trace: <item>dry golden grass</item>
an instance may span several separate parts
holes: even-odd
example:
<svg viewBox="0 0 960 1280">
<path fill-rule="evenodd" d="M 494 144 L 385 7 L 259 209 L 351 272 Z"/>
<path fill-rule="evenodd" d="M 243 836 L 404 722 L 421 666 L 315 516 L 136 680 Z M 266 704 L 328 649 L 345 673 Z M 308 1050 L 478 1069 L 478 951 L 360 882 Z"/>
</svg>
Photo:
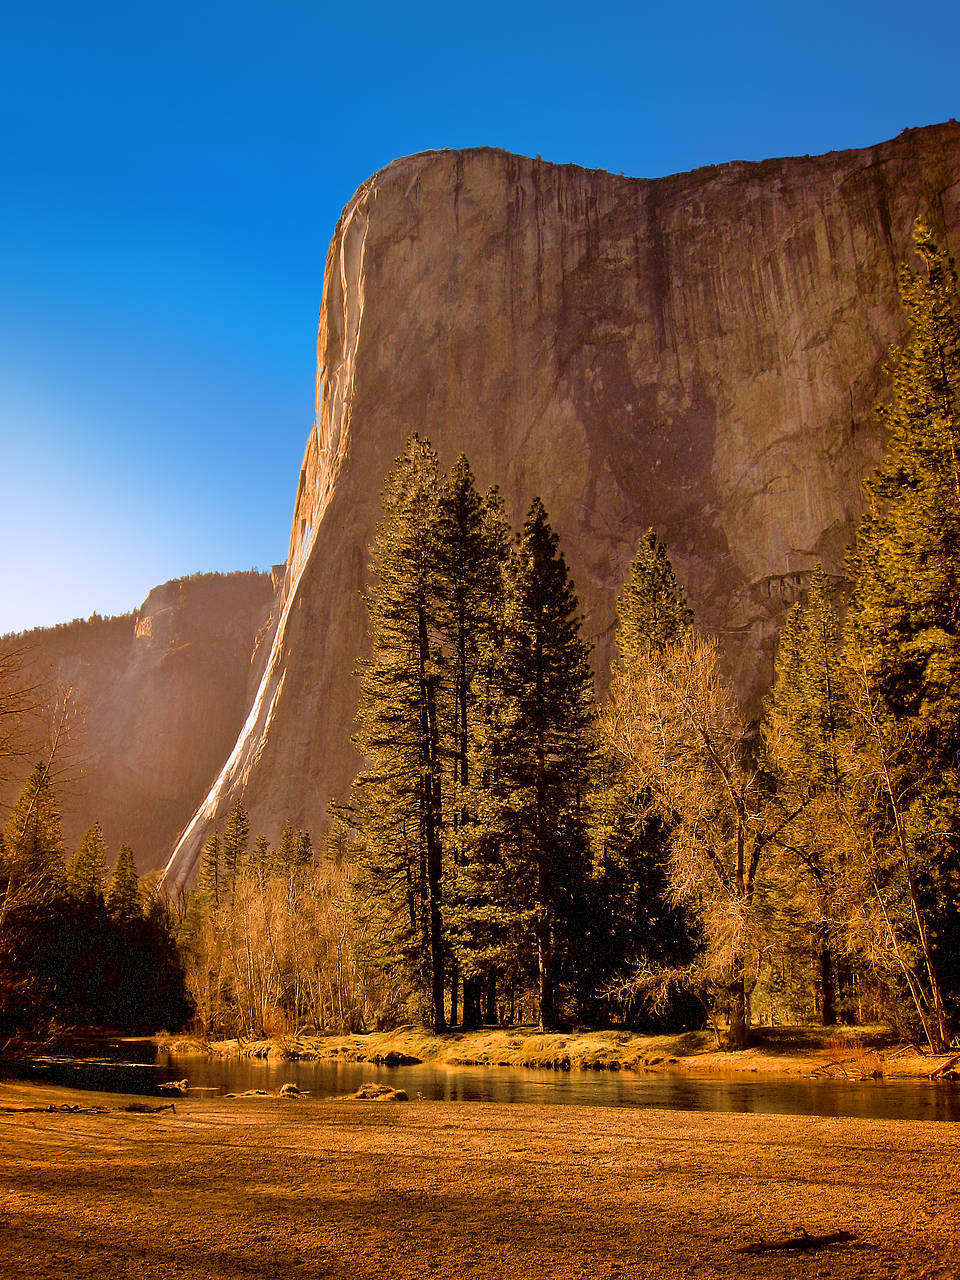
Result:
<svg viewBox="0 0 960 1280">
<path fill-rule="evenodd" d="M 695 1073 L 732 1072 L 802 1076 L 824 1073 L 850 1078 L 928 1075 L 940 1061 L 916 1052 L 911 1046 L 898 1046 L 885 1028 L 756 1028 L 749 1049 L 735 1053 L 718 1051 L 714 1034 L 704 1031 L 649 1036 L 617 1029 L 543 1034 L 531 1028 L 490 1028 L 479 1031 L 436 1036 L 417 1026 L 403 1026 L 390 1031 L 348 1036 L 305 1036 L 250 1042 L 222 1041 L 207 1045 L 180 1041 L 162 1046 L 176 1053 L 209 1052 L 226 1057 L 235 1054 L 312 1060 L 381 1061 L 391 1054 L 435 1065 L 477 1065 L 539 1068 L 649 1071 L 680 1070 Z"/>
<path fill-rule="evenodd" d="M 386 1276 L 529 1280 L 702 1278 L 945 1278 L 960 1275 L 960 1221 L 954 1201 L 954 1176 L 960 1157 L 960 1125 L 486 1104 L 177 1100 L 175 1112 L 139 1115 L 117 1111 L 125 1099 L 22 1085 L 0 1084 L 0 1107 L 72 1101 L 110 1108 L 102 1114 L 0 1114 L 0 1275 L 52 1280 L 78 1277 L 207 1280 L 292 1276 L 382 1280 Z M 846 1230 L 857 1238 L 812 1254 L 736 1252 L 744 1245 L 796 1235 L 802 1227 L 814 1235 Z"/>
</svg>

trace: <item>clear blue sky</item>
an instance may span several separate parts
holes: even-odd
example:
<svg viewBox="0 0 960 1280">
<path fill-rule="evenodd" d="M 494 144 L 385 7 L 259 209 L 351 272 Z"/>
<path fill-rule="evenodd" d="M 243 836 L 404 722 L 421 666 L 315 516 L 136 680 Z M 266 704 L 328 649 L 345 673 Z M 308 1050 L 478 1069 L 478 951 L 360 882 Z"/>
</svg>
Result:
<svg viewBox="0 0 960 1280">
<path fill-rule="evenodd" d="M 960 6 L 938 0 L 912 11 L 884 0 L 821 3 L 618 3 L 350 4 L 291 2 L 35 3 L 7 6 L 0 35 L 0 632 L 134 608 L 158 582 L 199 570 L 265 567 L 284 558 L 302 451 L 313 416 L 315 335 L 327 245 L 341 208 L 365 177 L 397 157 L 424 149 L 484 145 L 651 178 L 709 163 L 857 147 L 960 114 Z"/>
</svg>

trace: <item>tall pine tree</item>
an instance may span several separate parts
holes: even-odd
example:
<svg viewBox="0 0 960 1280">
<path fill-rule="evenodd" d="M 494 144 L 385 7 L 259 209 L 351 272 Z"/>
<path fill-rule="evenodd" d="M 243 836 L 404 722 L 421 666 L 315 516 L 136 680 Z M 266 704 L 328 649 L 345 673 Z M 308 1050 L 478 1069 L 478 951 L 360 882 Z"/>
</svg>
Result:
<svg viewBox="0 0 960 1280">
<path fill-rule="evenodd" d="M 960 300 L 954 263 L 934 242 L 928 225 L 918 220 L 913 241 L 922 269 L 901 268 L 898 289 L 912 329 L 906 347 L 893 353 L 893 399 L 881 412 L 887 430 L 886 453 L 865 487 L 868 504 L 849 563 L 855 586 L 847 623 L 846 660 L 859 679 L 859 718 L 865 742 L 875 747 L 876 774 L 875 837 L 884 831 L 890 850 L 890 874 L 896 868 L 915 919 L 917 951 L 925 974 L 928 1032 L 938 1044 L 948 1042 L 952 1031 L 940 974 L 960 993 L 960 976 L 955 943 L 960 893 L 960 526 Z"/>
<path fill-rule="evenodd" d="M 476 681 L 483 653 L 488 652 L 502 623 L 504 600 L 504 568 L 509 558 L 510 534 L 499 493 L 494 489 L 480 497 L 467 457 L 461 454 L 439 491 L 434 536 L 438 635 L 445 655 L 444 668 L 448 693 L 442 702 L 442 747 L 445 764 L 444 821 L 446 831 L 445 916 L 449 931 L 458 935 L 453 941 L 450 969 L 451 1022 L 456 1023 L 461 960 L 466 958 L 461 940 L 463 878 L 459 871 L 470 812 L 471 753 L 483 713 Z M 483 974 L 468 963 L 464 973 L 463 1026 L 477 1026 L 482 1019 L 481 988 L 485 976 L 489 987 L 491 973 Z"/>
<path fill-rule="evenodd" d="M 68 887 L 75 899 L 88 907 L 103 903 L 106 854 L 106 843 L 99 823 L 95 823 L 83 836 L 76 853 L 67 866 Z"/>
<path fill-rule="evenodd" d="M 235 888 L 247 854 L 249 839 L 249 821 L 241 801 L 237 799 L 231 809 L 226 822 L 221 843 L 221 851 L 223 874 L 223 885 L 231 894 Z"/>
<path fill-rule="evenodd" d="M 489 655 L 484 674 L 485 721 L 477 754 L 476 803 L 468 866 L 476 889 L 472 896 L 475 938 L 486 936 L 490 952 L 501 946 L 518 961 L 526 954 L 536 974 L 541 1028 L 555 1028 L 561 1014 L 558 957 L 569 961 L 574 939 L 583 925 L 583 889 L 587 872 L 587 805 L 592 759 L 593 692 L 587 645 L 581 640 L 577 596 L 542 502 L 535 498 L 518 538 L 500 651 Z"/>
<path fill-rule="evenodd" d="M 414 434 L 386 480 L 383 498 L 384 517 L 377 529 L 370 558 L 375 585 L 366 600 L 372 654 L 360 667 L 361 688 L 355 742 L 367 764 L 354 783 L 351 806 L 359 834 L 357 896 L 361 911 L 368 917 L 370 935 L 378 938 L 381 963 L 404 965 L 411 985 L 418 990 L 427 1022 L 438 1032 L 446 1029 L 445 995 L 446 940 L 443 917 L 443 763 L 441 751 L 441 700 L 444 695 L 437 635 L 435 532 L 440 481 L 436 455 L 428 443 Z"/>
<path fill-rule="evenodd" d="M 847 957 L 855 948 L 849 929 L 849 800 L 852 758 L 850 747 L 851 707 L 843 658 L 841 626 L 828 578 L 818 564 L 801 601 L 791 609 L 781 633 L 775 667 L 775 681 L 767 703 L 763 732 L 767 759 L 776 782 L 776 799 L 785 823 L 780 842 L 786 859 L 795 867 L 799 892 L 788 905 L 808 927 L 813 939 L 817 984 L 817 1008 L 825 1026 L 838 1022 L 838 1000 L 849 986 Z"/>
<path fill-rule="evenodd" d="M 605 734 L 602 720 L 591 826 L 598 902 L 593 985 L 618 993 L 626 1014 L 648 1002 L 650 988 L 663 986 L 656 976 L 689 963 L 695 951 L 692 927 L 684 908 L 668 900 L 669 821 L 652 810 L 649 789 L 624 766 L 623 758 Z M 610 698 L 617 699 L 617 675 L 681 639 L 689 632 L 692 615 L 664 544 L 652 528 L 640 537 L 628 580 L 617 602 L 616 660 Z M 696 1016 L 690 1003 L 675 997 L 672 1004 L 656 1011 L 662 1019 Z"/>
<path fill-rule="evenodd" d="M 141 919 L 143 912 L 139 880 L 136 870 L 132 850 L 129 845 L 122 844 L 118 850 L 113 871 L 106 893 L 105 902 L 108 916 L 121 926 L 128 926 Z"/>
</svg>

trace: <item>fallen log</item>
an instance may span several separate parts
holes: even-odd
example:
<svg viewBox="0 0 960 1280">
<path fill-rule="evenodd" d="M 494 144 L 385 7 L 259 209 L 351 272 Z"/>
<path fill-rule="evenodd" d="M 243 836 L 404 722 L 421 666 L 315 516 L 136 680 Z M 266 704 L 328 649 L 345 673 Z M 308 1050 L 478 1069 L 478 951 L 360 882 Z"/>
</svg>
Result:
<svg viewBox="0 0 960 1280">
<path fill-rule="evenodd" d="M 844 1230 L 822 1235 L 811 1235 L 803 1228 L 800 1235 L 783 1241 L 771 1242 L 761 1241 L 757 1243 L 739 1247 L 734 1251 L 751 1254 L 782 1250 L 811 1250 L 823 1248 L 833 1244 L 856 1239 L 855 1234 Z"/>
<path fill-rule="evenodd" d="M 947 1076 L 956 1066 L 960 1061 L 960 1054 L 950 1058 L 944 1063 L 928 1074 L 927 1079 L 933 1080 Z"/>
<path fill-rule="evenodd" d="M 0 1107 L 0 1113 L 9 1114 L 39 1113 L 46 1114 L 101 1114 L 107 1111 L 107 1107 L 99 1106 L 82 1107 L 78 1104 L 51 1104 L 47 1105 L 6 1106 Z"/>
</svg>

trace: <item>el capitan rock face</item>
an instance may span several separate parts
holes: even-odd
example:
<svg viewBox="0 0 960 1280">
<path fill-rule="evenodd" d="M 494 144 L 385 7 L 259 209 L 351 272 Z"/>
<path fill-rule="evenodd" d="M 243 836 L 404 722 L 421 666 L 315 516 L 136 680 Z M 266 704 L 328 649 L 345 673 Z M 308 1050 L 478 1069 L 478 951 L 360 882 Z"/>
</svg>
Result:
<svg viewBox="0 0 960 1280">
<path fill-rule="evenodd" d="M 817 561 L 836 573 L 860 510 L 859 482 L 878 454 L 872 406 L 884 385 L 880 367 L 887 347 L 904 335 L 895 282 L 916 215 L 927 215 L 952 249 L 960 243 L 960 124 L 906 132 L 874 148 L 819 157 L 724 165 L 657 180 L 637 180 L 485 150 L 428 153 L 395 162 L 363 185 L 345 209 L 329 249 L 318 341 L 318 418 L 305 450 L 275 642 L 245 730 L 168 866 L 168 884 L 190 876 L 201 839 L 240 793 L 257 829 L 274 836 L 285 817 L 318 832 L 329 797 L 342 795 L 359 763 L 349 743 L 357 689 L 351 671 L 365 641 L 360 595 L 382 479 L 412 430 L 430 438 L 446 467 L 465 450 L 482 485 L 499 482 L 516 525 L 535 494 L 541 494 L 571 564 L 602 682 L 609 658 L 615 601 L 641 531 L 653 524 L 665 539 L 701 627 L 720 636 L 740 690 L 754 700 L 769 683 L 773 647 L 786 608 Z"/>
<path fill-rule="evenodd" d="M 55 697 L 57 688 L 71 691 L 70 728 L 54 762 L 57 797 L 62 810 L 65 847 L 72 854 L 84 830 L 99 820 L 112 855 L 121 841 L 132 845 L 140 872 L 162 868 L 175 841 L 215 778 L 242 727 L 263 670 L 272 637 L 271 611 L 280 581 L 266 574 L 241 573 L 174 580 L 154 589 L 137 612 L 117 618 L 89 620 L 30 632 L 3 642 L 23 651 L 26 680 Z M 33 738 L 42 742 L 47 727 L 42 713 L 35 718 Z M 11 801 L 24 778 L 12 779 L 5 798 Z"/>
</svg>

